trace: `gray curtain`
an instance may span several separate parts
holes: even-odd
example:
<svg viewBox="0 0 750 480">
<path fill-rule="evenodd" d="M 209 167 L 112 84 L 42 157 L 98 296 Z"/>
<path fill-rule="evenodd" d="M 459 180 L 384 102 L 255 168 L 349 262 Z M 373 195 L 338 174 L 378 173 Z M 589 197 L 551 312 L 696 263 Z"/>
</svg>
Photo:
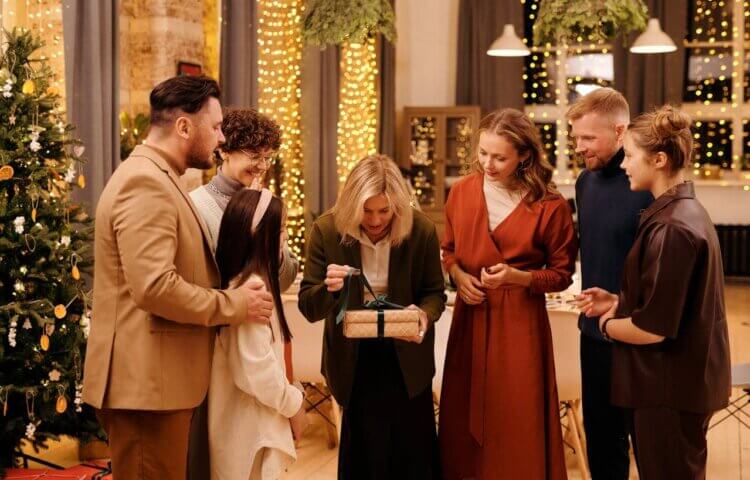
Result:
<svg viewBox="0 0 750 480">
<path fill-rule="evenodd" d="M 521 74 L 525 63 L 522 58 L 489 57 L 486 52 L 490 45 L 501 34 L 505 24 L 510 23 L 514 25 L 518 35 L 523 36 L 523 6 L 518 0 L 460 0 L 459 13 L 456 103 L 460 105 L 480 105 L 483 115 L 499 108 L 511 107 L 523 110 L 524 104 L 522 95 L 524 87 Z"/>
<path fill-rule="evenodd" d="M 659 18 L 662 29 L 672 38 L 678 48 L 676 52 L 664 54 L 634 54 L 627 51 L 640 32 L 631 33 L 625 46 L 621 39 L 616 40 L 613 50 L 615 65 L 615 88 L 622 92 L 629 102 L 632 117 L 666 103 L 681 104 L 683 99 L 685 66 L 685 51 L 683 41 L 686 37 L 688 8 L 687 0 L 647 0 L 650 18 Z"/>
<path fill-rule="evenodd" d="M 252 0 L 222 0 L 222 14 L 220 60 L 220 82 L 222 93 L 222 102 L 223 106 L 248 107 L 257 108 L 258 97 L 257 40 L 257 33 L 256 2 Z"/>
<path fill-rule="evenodd" d="M 63 17 L 66 87 L 66 99 L 68 119 L 76 128 L 75 134 L 84 142 L 86 149 L 84 155 L 88 162 L 84 168 L 87 184 L 86 189 L 76 191 L 75 199 L 87 205 L 90 213 L 94 213 L 99 196 L 112 173 L 120 163 L 119 111 L 119 49 L 118 0 L 104 0 L 93 2 L 86 0 L 63 0 Z"/>
<path fill-rule="evenodd" d="M 318 215 L 332 207 L 336 201 L 338 190 L 337 166 L 336 162 L 337 148 L 337 127 L 338 117 L 340 56 L 338 47 L 329 46 L 325 51 L 313 46 L 305 49 L 303 53 L 302 100 L 301 110 L 302 118 L 304 169 L 307 180 L 305 186 L 306 211 Z"/>
</svg>

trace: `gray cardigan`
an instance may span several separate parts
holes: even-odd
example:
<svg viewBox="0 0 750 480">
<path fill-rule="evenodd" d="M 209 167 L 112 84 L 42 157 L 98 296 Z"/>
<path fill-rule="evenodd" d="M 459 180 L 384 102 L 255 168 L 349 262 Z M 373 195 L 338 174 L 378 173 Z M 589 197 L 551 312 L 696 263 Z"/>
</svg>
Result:
<svg viewBox="0 0 750 480">
<path fill-rule="evenodd" d="M 190 192 L 190 196 L 200 214 L 207 226 L 209 231 L 211 248 L 214 253 L 217 245 L 221 221 L 223 214 L 223 210 L 211 195 L 206 186 L 201 186 Z M 284 245 L 283 260 L 280 266 L 279 278 L 281 291 L 285 291 L 291 286 L 295 279 L 299 269 L 299 262 L 292 254 L 287 245 Z"/>
</svg>

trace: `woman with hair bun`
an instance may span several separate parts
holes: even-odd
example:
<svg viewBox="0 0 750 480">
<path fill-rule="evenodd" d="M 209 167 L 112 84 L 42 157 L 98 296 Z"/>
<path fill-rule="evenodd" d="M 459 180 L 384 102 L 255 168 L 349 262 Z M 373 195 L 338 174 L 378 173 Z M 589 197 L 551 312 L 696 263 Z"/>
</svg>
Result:
<svg viewBox="0 0 750 480">
<path fill-rule="evenodd" d="M 641 479 L 704 479 L 707 454 L 706 433 L 709 421 L 714 412 L 727 406 L 730 393 L 730 357 L 724 301 L 722 259 L 715 228 L 707 212 L 696 198 L 692 182 L 684 181 L 683 166 L 690 164 L 692 141 L 689 117 L 671 105 L 640 116 L 629 126 L 624 140 L 625 158 L 622 164 L 629 178 L 631 190 L 649 190 L 655 198 L 654 203 L 642 213 L 636 239 L 625 263 L 621 292 L 616 295 L 599 288 L 583 290 L 578 305 L 587 316 L 599 316 L 601 333 L 613 342 L 612 399 L 615 404 L 630 409 L 633 445 Z"/>
</svg>

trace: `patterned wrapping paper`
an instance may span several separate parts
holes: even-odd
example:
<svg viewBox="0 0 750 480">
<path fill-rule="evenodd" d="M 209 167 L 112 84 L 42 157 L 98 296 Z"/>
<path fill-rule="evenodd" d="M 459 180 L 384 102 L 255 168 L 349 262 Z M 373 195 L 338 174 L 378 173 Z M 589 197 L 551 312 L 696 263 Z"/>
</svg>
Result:
<svg viewBox="0 0 750 480">
<path fill-rule="evenodd" d="M 419 335 L 419 312 L 412 310 L 352 310 L 346 312 L 344 319 L 344 335 L 348 338 L 377 338 L 378 334 L 377 317 L 379 312 L 383 312 L 384 316 L 384 328 L 383 337 L 411 337 Z"/>
</svg>

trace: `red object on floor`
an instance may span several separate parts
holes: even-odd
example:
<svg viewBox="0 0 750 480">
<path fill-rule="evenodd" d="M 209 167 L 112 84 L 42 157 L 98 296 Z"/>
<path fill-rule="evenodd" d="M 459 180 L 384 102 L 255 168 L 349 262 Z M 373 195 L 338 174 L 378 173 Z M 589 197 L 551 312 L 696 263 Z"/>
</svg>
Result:
<svg viewBox="0 0 750 480">
<path fill-rule="evenodd" d="M 6 475 L 5 480 L 34 480 L 43 478 L 48 471 L 49 470 L 43 469 L 6 469 Z"/>
<path fill-rule="evenodd" d="M 97 462 L 84 465 L 79 465 L 62 470 L 40 469 L 7 469 L 5 480 L 113 480 L 111 473 L 107 473 L 102 476 L 107 467 L 106 462 Z"/>
</svg>

